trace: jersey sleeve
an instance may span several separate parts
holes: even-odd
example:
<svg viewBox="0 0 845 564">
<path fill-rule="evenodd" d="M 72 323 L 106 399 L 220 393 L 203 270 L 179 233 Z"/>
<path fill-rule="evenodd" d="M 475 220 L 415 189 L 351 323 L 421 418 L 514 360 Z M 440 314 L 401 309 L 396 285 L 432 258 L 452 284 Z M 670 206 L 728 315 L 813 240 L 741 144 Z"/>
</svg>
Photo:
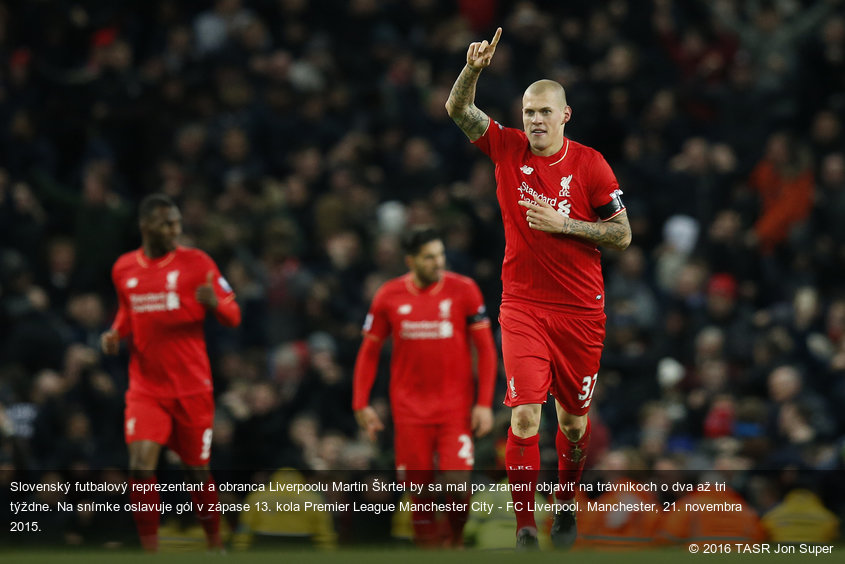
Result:
<svg viewBox="0 0 845 564">
<path fill-rule="evenodd" d="M 483 152 L 488 155 L 493 162 L 498 162 L 510 151 L 517 150 L 523 145 L 521 132 L 515 129 L 502 126 L 500 123 L 490 118 L 487 129 L 483 135 L 472 143 Z"/>
<path fill-rule="evenodd" d="M 477 404 L 484 407 L 491 407 L 493 400 L 498 359 L 493 338 L 489 319 L 480 290 L 475 282 L 470 280 L 467 289 L 468 296 L 467 303 L 467 323 L 472 341 L 477 353 L 477 374 L 478 378 L 477 395 Z"/>
<path fill-rule="evenodd" d="M 376 378 L 379 358 L 382 345 L 382 341 L 376 341 L 370 338 L 365 335 L 356 359 L 353 372 L 353 396 L 352 409 L 355 411 L 365 408 L 369 403 L 370 393 Z"/>
<path fill-rule="evenodd" d="M 618 181 L 610 166 L 601 154 L 597 152 L 590 168 L 591 175 L 590 192 L 590 199 L 591 205 L 601 220 L 606 221 L 622 212 L 626 208 L 621 200 L 622 191 L 619 187 Z"/>
<path fill-rule="evenodd" d="M 384 288 L 380 288 L 376 294 L 365 319 L 362 331 L 363 335 L 363 341 L 356 358 L 353 374 L 353 410 L 362 409 L 368 405 L 370 393 L 377 374 L 377 369 L 381 348 L 385 339 L 390 335 L 391 328 L 387 312 Z"/>
<path fill-rule="evenodd" d="M 490 321 L 479 287 L 471 280 L 467 283 L 466 312 L 467 325 L 470 329 L 474 329 L 478 327 L 490 327 Z"/>
<path fill-rule="evenodd" d="M 475 330 L 471 330 L 471 339 L 476 350 L 478 379 L 476 404 L 485 407 L 492 407 L 498 366 L 498 356 L 489 324 L 484 326 L 476 326 Z"/>
<path fill-rule="evenodd" d="M 362 330 L 363 336 L 382 342 L 390 335 L 391 329 L 390 321 L 387 312 L 386 297 L 383 289 L 380 289 L 375 296 L 365 319 Z"/>
<path fill-rule="evenodd" d="M 218 302 L 217 308 L 214 311 L 214 315 L 221 324 L 227 327 L 235 327 L 239 325 L 241 320 L 241 311 L 235 299 L 235 294 L 228 282 L 222 274 L 216 264 L 206 253 L 202 254 L 204 264 L 203 267 L 204 272 L 212 272 L 212 283 Z"/>
<path fill-rule="evenodd" d="M 129 304 L 128 304 L 125 293 L 121 290 L 121 286 L 116 262 L 112 270 L 112 279 L 118 298 L 118 310 L 115 318 L 111 326 L 113 330 L 117 331 L 121 339 L 125 339 L 132 333 L 132 329 Z"/>
</svg>

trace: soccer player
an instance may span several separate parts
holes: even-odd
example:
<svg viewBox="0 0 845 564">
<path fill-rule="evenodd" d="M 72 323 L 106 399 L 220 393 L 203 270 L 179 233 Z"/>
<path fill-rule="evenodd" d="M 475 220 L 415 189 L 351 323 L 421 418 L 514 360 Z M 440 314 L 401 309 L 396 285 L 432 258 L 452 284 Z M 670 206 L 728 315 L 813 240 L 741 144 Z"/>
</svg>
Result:
<svg viewBox="0 0 845 564">
<path fill-rule="evenodd" d="M 368 403 L 375 377 L 381 348 L 386 338 L 392 338 L 390 400 L 394 429 L 395 463 L 400 479 L 420 484 L 433 483 L 435 465 L 447 481 L 458 482 L 456 472 L 470 472 L 474 461 L 472 431 L 480 438 L 491 430 L 493 421 L 491 408 L 497 368 L 497 355 L 485 307 L 478 287 L 471 279 L 445 270 L 444 244 L 434 228 L 416 228 L 403 235 L 403 246 L 409 273 L 385 283 L 376 293 L 363 326 L 363 341 L 357 357 L 354 373 L 353 407 L 356 419 L 372 440 L 384 426 L 377 413 Z M 419 546 L 432 547 L 438 542 L 434 511 L 429 509 L 431 497 L 412 495 L 412 519 L 415 541 Z M 463 528 L 468 516 L 467 493 L 446 500 L 465 509 L 447 512 L 451 546 L 460 546 Z M 470 343 L 476 348 L 478 381 L 474 381 Z"/>
<path fill-rule="evenodd" d="M 166 445 L 178 454 L 191 481 L 202 489 L 190 493 L 210 548 L 221 548 L 219 529 L 220 515 L 215 507 L 218 497 L 209 468 L 214 405 L 210 367 L 204 337 L 204 319 L 209 311 L 225 326 L 234 327 L 240 323 L 241 313 L 231 289 L 211 258 L 201 250 L 179 246 L 177 242 L 181 232 L 181 214 L 176 205 L 166 196 L 153 193 L 141 202 L 138 216 L 143 246 L 119 257 L 113 267 L 112 276 L 119 302 L 119 309 L 111 328 L 101 335 L 101 348 L 105 354 L 117 354 L 120 339 L 128 339 L 130 356 L 128 390 L 126 394 L 125 437 L 129 450 L 130 502 L 140 507 L 133 514 L 143 549 L 153 552 L 158 548 L 159 512 L 156 507 L 160 500 L 155 472 L 161 447 Z"/>
<path fill-rule="evenodd" d="M 573 116 L 562 85 L 550 80 L 535 81 L 525 90 L 522 101 L 523 130 L 508 128 L 492 120 L 473 103 L 480 72 L 489 65 L 503 31 L 499 27 L 491 41 L 473 42 L 468 48 L 465 66 L 454 84 L 445 106 L 450 116 L 474 144 L 494 161 L 497 191 L 505 231 L 506 247 L 502 270 L 503 292 L 500 313 L 503 357 L 507 381 L 506 405 L 513 408 L 505 455 L 510 483 L 526 486 L 513 492 L 517 519 L 517 548 L 537 548 L 536 524 L 528 503 L 533 499 L 540 458 L 538 445 L 541 408 L 550 391 L 554 398 L 559 427 L 556 438 L 560 486 L 555 496 L 564 503 L 572 499 L 583 468 L 590 435 L 588 413 L 597 377 L 605 332 L 604 293 L 598 245 L 623 250 L 630 244 L 631 232 L 616 178 L 601 154 L 564 136 L 564 126 Z M 558 512 L 550 534 L 556 547 L 569 548 L 577 535 L 574 513 Z"/>
</svg>

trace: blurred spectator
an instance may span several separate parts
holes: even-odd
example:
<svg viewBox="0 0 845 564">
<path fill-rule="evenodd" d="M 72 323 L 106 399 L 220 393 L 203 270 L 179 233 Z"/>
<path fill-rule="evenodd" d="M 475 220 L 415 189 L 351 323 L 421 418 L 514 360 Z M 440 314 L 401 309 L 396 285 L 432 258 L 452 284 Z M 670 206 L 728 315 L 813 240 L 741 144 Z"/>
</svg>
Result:
<svg viewBox="0 0 845 564">
<path fill-rule="evenodd" d="M 740 366 L 744 366 L 750 358 L 752 345 L 751 338 L 752 333 L 750 319 L 752 310 L 739 299 L 739 288 L 737 280 L 730 274 L 724 273 L 714 273 L 707 282 L 705 304 L 703 309 L 698 311 L 694 320 L 696 329 L 711 326 L 720 329 L 724 336 L 724 357 Z"/>
<path fill-rule="evenodd" d="M 804 378 L 795 366 L 785 365 L 773 370 L 769 375 L 768 381 L 769 399 L 771 403 L 770 425 L 774 426 L 774 435 L 779 436 L 791 444 L 803 444 L 829 437 L 834 428 L 834 423 L 823 399 L 807 387 L 804 383 Z"/>
<path fill-rule="evenodd" d="M 829 543 L 839 538 L 839 519 L 825 507 L 817 495 L 808 489 L 796 489 L 787 493 L 781 502 L 763 515 L 762 523 L 770 540 L 779 543 Z"/>
<path fill-rule="evenodd" d="M 771 253 L 788 238 L 793 227 L 808 217 L 813 202 L 814 184 L 811 157 L 804 146 L 786 133 L 778 132 L 771 135 L 767 141 L 765 155 L 754 168 L 748 182 L 750 187 L 759 194 L 761 204 L 759 218 L 755 224 L 753 235 L 762 253 Z"/>
<path fill-rule="evenodd" d="M 220 49 L 226 44 L 227 40 L 249 24 L 251 17 L 249 11 L 242 7 L 242 0 L 216 0 L 212 8 L 201 13 L 194 19 L 194 27 L 196 38 L 196 49 L 201 54 L 206 55 Z"/>
<path fill-rule="evenodd" d="M 654 331 L 658 323 L 658 315 L 659 309 L 656 296 L 647 278 L 646 265 L 646 259 L 640 247 L 631 246 L 625 252 L 620 254 L 617 268 L 606 284 L 606 293 L 613 309 L 609 312 L 611 326 L 619 324 L 632 323 L 638 328 L 647 332 Z"/>
<path fill-rule="evenodd" d="M 821 2 L 814 4 L 811 8 L 799 11 L 796 6 L 775 2 L 770 3 L 764 2 L 742 3 L 731 1 L 708 5 L 728 26 L 738 34 L 742 47 L 749 52 L 754 63 L 762 70 L 760 80 L 772 86 L 780 86 L 794 77 L 798 69 L 798 64 L 795 50 L 793 46 L 798 39 L 818 27 L 834 8 L 836 2 Z"/>
</svg>

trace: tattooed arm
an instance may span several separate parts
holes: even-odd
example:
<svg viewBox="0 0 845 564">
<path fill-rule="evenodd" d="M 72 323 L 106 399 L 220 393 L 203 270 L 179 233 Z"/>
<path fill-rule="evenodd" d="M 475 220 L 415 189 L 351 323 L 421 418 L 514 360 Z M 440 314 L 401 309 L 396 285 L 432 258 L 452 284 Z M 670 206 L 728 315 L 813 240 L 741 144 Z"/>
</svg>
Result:
<svg viewBox="0 0 845 564">
<path fill-rule="evenodd" d="M 454 84 L 446 104 L 446 108 L 449 115 L 470 140 L 474 142 L 484 134 L 489 123 L 489 117 L 474 104 L 476 85 L 481 69 L 476 69 L 467 64 Z"/>
<path fill-rule="evenodd" d="M 476 86 L 481 70 L 489 66 L 503 29 L 498 28 L 491 42 L 483 41 L 470 44 L 467 54 L 467 63 L 453 86 L 445 106 L 449 115 L 471 141 L 475 141 L 483 135 L 489 123 L 489 117 L 475 106 L 474 102 L 476 90 Z"/>
<path fill-rule="evenodd" d="M 624 250 L 630 245 L 632 236 L 626 211 L 623 211 L 614 217 L 606 221 L 588 222 L 566 218 L 561 233 L 578 237 L 595 243 L 607 247 L 619 250 Z"/>
<path fill-rule="evenodd" d="M 592 222 L 577 220 L 565 217 L 545 201 L 540 200 L 535 197 L 535 202 L 520 200 L 519 205 L 527 209 L 526 214 L 526 219 L 530 228 L 535 230 L 578 237 L 599 245 L 619 250 L 624 250 L 630 245 L 632 236 L 626 210 L 621 212 L 607 221 Z"/>
</svg>

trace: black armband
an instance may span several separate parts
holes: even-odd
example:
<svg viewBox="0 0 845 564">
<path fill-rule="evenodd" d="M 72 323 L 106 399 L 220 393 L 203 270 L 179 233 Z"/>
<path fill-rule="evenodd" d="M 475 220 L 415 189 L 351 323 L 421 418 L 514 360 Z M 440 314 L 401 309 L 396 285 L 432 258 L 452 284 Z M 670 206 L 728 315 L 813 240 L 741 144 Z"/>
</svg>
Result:
<svg viewBox="0 0 845 564">
<path fill-rule="evenodd" d="M 480 322 L 489 320 L 486 311 L 486 307 L 482 305 L 479 309 L 476 314 L 467 317 L 467 326 L 470 326 Z"/>
<path fill-rule="evenodd" d="M 625 206 L 619 195 L 614 195 L 610 202 L 594 210 L 602 221 L 606 221 L 617 215 L 622 211 L 625 210 Z"/>
</svg>

